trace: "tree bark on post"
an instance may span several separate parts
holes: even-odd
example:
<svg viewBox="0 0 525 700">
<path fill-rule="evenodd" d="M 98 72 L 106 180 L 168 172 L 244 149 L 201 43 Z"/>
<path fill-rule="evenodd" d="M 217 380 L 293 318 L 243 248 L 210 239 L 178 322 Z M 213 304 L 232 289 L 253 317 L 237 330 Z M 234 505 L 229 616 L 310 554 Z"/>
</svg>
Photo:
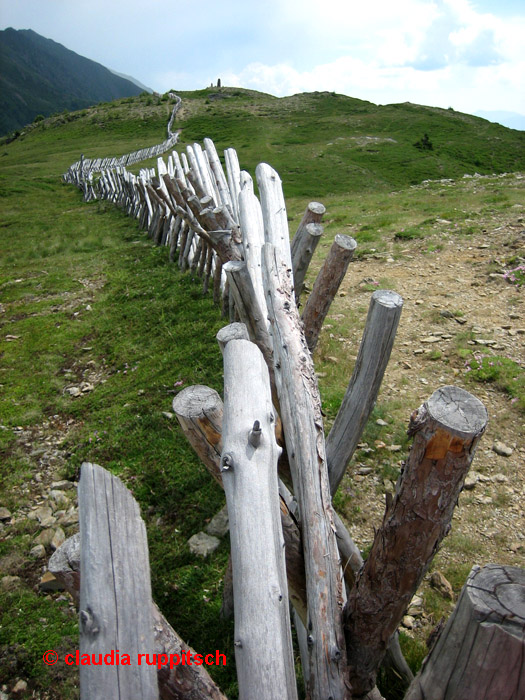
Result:
<svg viewBox="0 0 525 700">
<path fill-rule="evenodd" d="M 299 304 L 299 300 L 304 286 L 304 282 L 308 268 L 323 231 L 323 225 L 309 222 L 300 232 L 293 242 L 295 244 L 292 249 L 292 263 L 294 284 L 294 288 L 296 303 Z"/>
<path fill-rule="evenodd" d="M 358 443 L 375 403 L 390 356 L 402 309 L 403 300 L 397 293 L 385 290 L 377 290 L 372 296 L 367 319 L 353 373 L 338 413 L 326 441 L 326 448 L 331 494 L 335 493 Z"/>
<path fill-rule="evenodd" d="M 271 331 L 274 349 L 276 382 L 295 494 L 299 505 L 305 563 L 308 611 L 307 628 L 310 647 L 310 691 L 312 700 L 341 700 L 350 696 L 345 680 L 346 662 L 342 624 L 343 586 L 333 518 L 326 462 L 320 400 L 312 361 L 303 335 L 290 280 L 291 272 L 277 254 L 276 248 L 269 243 L 263 247 L 263 272 L 267 294 L 267 303 L 272 321 Z"/>
<path fill-rule="evenodd" d="M 525 665 L 523 661 L 525 654 L 525 570 L 514 567 L 490 564 L 482 568 L 475 566 L 470 573 L 454 610 L 446 625 L 403 700 L 492 700 L 496 699 L 521 700 L 525 697 Z"/>
<path fill-rule="evenodd" d="M 277 463 L 281 450 L 276 443 L 268 370 L 260 350 L 250 341 L 238 339 L 229 341 L 224 349 L 224 377 L 225 393 L 221 471 L 229 513 L 234 592 L 235 645 L 240 699 L 245 700 L 259 700 L 263 688 L 265 700 L 297 700 L 290 624 L 283 537 L 280 521 Z"/>
<path fill-rule="evenodd" d="M 308 347 L 312 353 L 317 344 L 322 325 L 337 291 L 344 277 L 357 245 L 351 237 L 341 234 L 337 234 L 331 248 L 317 277 L 310 295 L 307 301 L 302 315 Z"/>
<path fill-rule="evenodd" d="M 377 532 L 368 558 L 350 595 L 345 614 L 345 629 L 352 694 L 357 698 L 364 696 L 374 686 L 376 673 L 386 649 L 443 538 L 448 534 L 454 509 L 477 446 L 487 424 L 487 412 L 479 400 L 464 390 L 452 385 L 437 390 L 411 417 L 409 434 L 414 436 L 414 443 L 397 484 L 394 498 L 389 500 L 381 526 Z"/>
</svg>

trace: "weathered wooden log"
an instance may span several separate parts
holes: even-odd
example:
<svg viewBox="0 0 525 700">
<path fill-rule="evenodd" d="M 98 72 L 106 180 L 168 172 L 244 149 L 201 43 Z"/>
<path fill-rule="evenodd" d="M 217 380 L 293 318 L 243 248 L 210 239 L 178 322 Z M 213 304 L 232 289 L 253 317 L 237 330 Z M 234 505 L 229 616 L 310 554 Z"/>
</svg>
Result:
<svg viewBox="0 0 525 700">
<path fill-rule="evenodd" d="M 168 664 L 156 669 L 160 700 L 227 700 L 201 664 L 176 664 L 170 669 Z M 78 607 L 80 588 L 80 532 L 66 540 L 50 559 L 48 568 L 63 585 Z M 171 654 L 174 661 L 196 657 L 196 652 L 184 642 L 167 621 L 153 601 L 151 607 L 152 630 L 154 642 L 154 654 L 167 656 L 168 662 Z M 128 697 L 138 697 L 134 694 Z"/>
<path fill-rule="evenodd" d="M 222 449 L 222 434 L 223 404 L 218 394 L 210 388 L 197 386 L 184 389 L 173 401 L 173 409 L 184 433 L 200 459 L 222 488 L 222 479 L 220 469 L 220 457 Z M 281 523 L 286 546 L 285 552 L 289 594 L 289 598 L 303 620 L 306 620 L 306 589 L 301 537 L 297 522 L 292 514 L 287 499 L 280 497 Z M 222 334 L 221 340 L 227 342 L 227 334 Z M 194 409 L 191 405 L 195 393 L 196 397 Z"/>
<path fill-rule="evenodd" d="M 204 138 L 204 145 L 208 155 L 209 163 L 215 177 L 220 199 L 220 204 L 229 208 L 230 215 L 232 214 L 233 208 L 231 195 L 225 174 L 213 141 L 209 138 Z"/>
<path fill-rule="evenodd" d="M 476 566 L 472 569 L 455 608 L 452 614 L 406 695 L 404 700 L 500 700 L 522 700 L 525 695 L 525 570 L 514 567 L 490 564 L 482 568 Z"/>
<path fill-rule="evenodd" d="M 79 645 L 80 655 L 87 654 L 104 655 L 110 650 L 119 650 L 121 654 L 129 654 L 131 665 L 80 665 L 81 698 L 123 698 L 137 697 L 137 690 L 141 700 L 155 700 L 159 697 L 155 667 L 137 663 L 138 654 L 153 653 L 151 607 L 152 603 L 146 531 L 136 502 L 122 482 L 101 467 L 91 463 L 84 463 L 81 468 L 81 475 L 78 487 L 81 571 L 79 615 L 80 639 Z"/>
<path fill-rule="evenodd" d="M 235 339 L 240 339 L 249 340 L 249 336 L 247 328 L 245 324 L 241 322 L 236 323 L 232 323 L 221 328 L 216 335 L 216 338 L 222 353 L 224 352 L 224 349 L 228 342 Z"/>
<path fill-rule="evenodd" d="M 349 697 L 349 689 L 345 681 L 346 659 L 342 622 L 343 586 L 334 525 L 326 463 L 321 405 L 313 364 L 305 341 L 293 294 L 290 268 L 280 259 L 274 246 L 266 243 L 263 249 L 263 274 L 272 325 L 271 329 L 275 360 L 275 375 L 295 496 L 299 504 L 306 575 L 308 614 L 307 626 L 310 648 L 310 692 L 313 700 L 340 699 Z"/>
<path fill-rule="evenodd" d="M 240 697 L 246 700 L 259 699 L 262 687 L 267 700 L 297 699 L 294 669 L 283 539 L 279 509 L 277 462 L 281 450 L 276 442 L 268 370 L 263 357 L 256 345 L 246 340 L 236 339 L 230 341 L 224 348 L 224 392 L 225 396 L 223 429 L 222 478 L 228 506 L 234 585 L 235 648 Z"/>
<path fill-rule="evenodd" d="M 238 199 L 240 191 L 240 167 L 237 153 L 234 148 L 229 148 L 224 151 L 225 162 L 227 174 L 227 179 L 233 207 L 233 215 L 235 220 L 239 221 L 239 214 Z"/>
<path fill-rule="evenodd" d="M 409 434 L 414 436 L 414 443 L 397 484 L 394 498 L 388 501 L 382 524 L 377 532 L 368 558 L 349 597 L 345 615 L 345 625 L 350 679 L 354 698 L 362 697 L 374 686 L 376 673 L 386 649 L 444 536 L 449 532 L 453 511 L 480 438 L 486 428 L 487 412 L 479 400 L 459 387 L 447 386 L 436 391 L 411 417 Z"/>
<path fill-rule="evenodd" d="M 273 350 L 266 320 L 258 303 L 257 297 L 246 262 L 232 261 L 223 266 L 230 283 L 230 288 L 241 322 L 246 325 L 251 340 L 256 343 L 263 354 L 269 368 L 273 395 L 276 401 L 275 384 L 273 366 Z"/>
<path fill-rule="evenodd" d="M 354 239 L 343 234 L 337 234 L 331 248 L 319 273 L 307 301 L 302 315 L 308 347 L 312 353 L 317 344 L 322 325 L 337 291 L 344 277 L 357 245 Z"/>
<path fill-rule="evenodd" d="M 315 223 L 317 224 L 321 223 L 322 218 L 326 211 L 326 209 L 322 203 L 313 201 L 308 204 L 292 241 L 291 246 L 292 258 L 293 256 L 295 247 L 298 243 L 302 233 L 307 225 L 311 223 Z"/>
<path fill-rule="evenodd" d="M 302 292 L 307 271 L 314 253 L 324 229 L 321 224 L 309 223 L 303 228 L 298 233 L 294 239 L 295 246 L 292 249 L 292 261 L 295 297 L 297 305 Z"/>
<path fill-rule="evenodd" d="M 218 393 L 209 387 L 201 385 L 187 387 L 177 394 L 173 400 L 173 410 L 185 435 L 200 459 L 216 481 L 222 488 L 222 480 L 220 470 L 220 457 L 222 450 L 222 437 L 223 403 Z"/>
<path fill-rule="evenodd" d="M 286 208 L 280 177 L 277 172 L 266 163 L 260 163 L 256 169 L 256 177 L 259 189 L 264 228 L 265 241 L 275 246 L 278 250 L 287 267 L 292 271 L 292 262 L 290 248 L 290 242 Z"/>
<path fill-rule="evenodd" d="M 263 316 L 264 321 L 267 326 L 267 310 L 262 277 L 261 253 L 264 242 L 264 225 L 261 207 L 258 198 L 248 189 L 243 189 L 239 196 L 239 211 L 244 257 L 259 307 Z"/>
<path fill-rule="evenodd" d="M 403 300 L 397 293 L 385 290 L 378 290 L 372 295 L 365 327 L 353 372 L 342 403 L 326 441 L 326 450 L 330 482 L 331 494 L 335 493 L 358 443 L 375 403 L 390 356 L 402 309 Z"/>
</svg>

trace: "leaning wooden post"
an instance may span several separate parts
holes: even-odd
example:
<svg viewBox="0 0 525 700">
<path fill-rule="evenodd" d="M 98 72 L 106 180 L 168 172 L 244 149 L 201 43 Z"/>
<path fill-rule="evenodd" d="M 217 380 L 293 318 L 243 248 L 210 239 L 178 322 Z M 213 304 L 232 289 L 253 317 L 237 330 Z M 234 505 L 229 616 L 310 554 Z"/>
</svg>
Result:
<svg viewBox="0 0 525 700">
<path fill-rule="evenodd" d="M 317 277 L 310 295 L 307 301 L 302 315 L 307 343 L 311 353 L 315 349 L 323 323 L 337 291 L 344 277 L 357 245 L 354 239 L 344 234 L 337 234 L 331 248 Z"/>
<path fill-rule="evenodd" d="M 514 567 L 490 564 L 482 568 L 475 566 L 470 573 L 455 608 L 444 629 L 405 696 L 405 700 L 437 700 L 459 698 L 463 700 L 493 700 L 497 698 L 508 700 L 522 700 L 525 696 L 525 666 L 523 660 L 525 656 L 525 570 Z"/>
<path fill-rule="evenodd" d="M 185 435 L 200 459 L 214 479 L 222 488 L 222 480 L 219 466 L 222 442 L 223 403 L 218 393 L 212 388 L 202 385 L 193 385 L 184 389 L 174 397 L 172 407 Z"/>
<path fill-rule="evenodd" d="M 263 688 L 265 700 L 297 699 L 290 625 L 283 536 L 280 523 L 277 463 L 281 450 L 275 440 L 273 413 L 267 366 L 257 346 L 247 340 L 232 340 L 224 347 L 224 372 L 225 396 L 221 469 L 229 516 L 234 588 L 235 647 L 240 699 L 244 700 L 259 699 Z"/>
<path fill-rule="evenodd" d="M 366 694 L 374 686 L 376 673 L 386 649 L 441 542 L 450 529 L 453 512 L 478 443 L 487 423 L 487 412 L 479 400 L 461 388 L 446 386 L 436 391 L 411 417 L 409 434 L 414 436 L 413 446 L 397 484 L 394 498 L 389 500 L 381 527 L 377 532 L 368 558 L 349 597 L 345 615 L 345 629 L 352 694 L 358 698 Z"/>
<path fill-rule="evenodd" d="M 324 229 L 321 224 L 309 223 L 302 229 L 298 239 L 294 238 L 295 245 L 292 249 L 292 260 L 294 287 L 296 303 L 298 303 L 303 290 L 305 277 L 312 258 Z"/>
<path fill-rule="evenodd" d="M 350 696 L 345 680 L 346 659 L 342 625 L 342 582 L 326 465 L 321 404 L 313 364 L 302 332 L 291 283 L 291 271 L 281 259 L 273 245 L 265 244 L 263 251 L 263 269 L 275 359 L 275 374 L 285 435 L 295 494 L 299 505 L 305 563 L 308 610 L 307 626 L 310 649 L 310 690 L 312 700 L 342 699 Z"/>
<path fill-rule="evenodd" d="M 365 426 L 374 406 L 390 356 L 402 309 L 403 300 L 396 292 L 378 289 L 372 296 L 364 332 L 352 376 L 339 411 L 326 441 L 326 447 L 331 493 L 335 493 L 349 462 L 360 439 Z"/>
<path fill-rule="evenodd" d="M 139 654 L 154 653 L 151 612 L 152 604 L 147 536 L 137 503 L 121 481 L 96 464 L 83 463 L 78 491 L 81 552 L 80 610 L 79 615 L 80 639 L 80 655 L 106 654 L 111 650 L 119 650 L 121 655 L 128 654 L 131 663 L 110 665 L 80 665 L 80 686 L 82 699 L 121 698 L 139 697 L 143 700 L 158 700 L 156 667 L 138 663 Z"/>
</svg>

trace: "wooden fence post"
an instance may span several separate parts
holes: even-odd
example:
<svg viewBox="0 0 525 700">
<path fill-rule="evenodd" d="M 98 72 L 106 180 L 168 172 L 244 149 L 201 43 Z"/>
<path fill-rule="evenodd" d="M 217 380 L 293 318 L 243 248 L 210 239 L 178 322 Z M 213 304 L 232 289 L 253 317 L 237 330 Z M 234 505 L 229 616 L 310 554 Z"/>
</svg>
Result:
<svg viewBox="0 0 525 700">
<path fill-rule="evenodd" d="M 405 700 L 522 700 L 525 696 L 525 570 L 514 567 L 490 564 L 482 568 L 475 566 L 470 573 L 455 608 L 446 625 L 405 696 Z"/>
<path fill-rule="evenodd" d="M 251 341 L 236 339 L 227 343 L 224 349 L 224 376 L 225 394 L 221 472 L 228 508 L 233 570 L 236 661 L 240 700 L 259 700 L 262 691 L 265 700 L 295 700 L 297 696 L 290 625 L 283 536 L 280 521 L 277 463 L 281 450 L 276 442 L 268 369 L 260 350 Z"/>
<path fill-rule="evenodd" d="M 326 441 L 326 449 L 331 491 L 334 495 L 357 445 L 374 406 L 391 353 L 402 309 L 403 300 L 397 293 L 385 290 L 377 290 L 372 296 L 366 323 L 353 373 L 338 413 Z"/>
<path fill-rule="evenodd" d="M 315 349 L 323 323 L 335 295 L 344 277 L 357 245 L 351 237 L 341 234 L 337 234 L 331 248 L 317 277 L 310 295 L 307 301 L 302 315 L 307 343 L 311 353 Z"/>
<path fill-rule="evenodd" d="M 271 332 L 274 349 L 276 381 L 295 495 L 298 501 L 303 540 L 306 576 L 308 611 L 307 627 L 310 647 L 310 692 L 313 700 L 342 699 L 350 696 L 345 680 L 346 658 L 342 626 L 343 587 L 334 525 L 326 464 L 320 400 L 312 361 L 302 333 L 291 282 L 291 270 L 281 258 L 272 244 L 265 244 L 263 251 L 263 269 L 268 307 L 272 321 Z"/>
<path fill-rule="evenodd" d="M 78 491 L 81 552 L 80 611 L 80 656 L 93 654 L 98 658 L 113 651 L 129 655 L 130 664 L 80 665 L 80 687 L 82 700 L 104 700 L 108 698 L 158 700 L 156 667 L 138 663 L 139 654 L 153 654 L 153 642 L 151 608 L 152 602 L 148 551 L 145 527 L 140 515 L 138 505 L 122 482 L 98 465 L 83 463 Z"/>
<path fill-rule="evenodd" d="M 453 512 L 478 443 L 487 423 L 487 411 L 479 400 L 461 388 L 449 386 L 437 390 L 411 417 L 409 434 L 414 436 L 413 445 L 396 487 L 396 495 L 388 500 L 383 522 L 376 534 L 370 553 L 350 595 L 345 613 L 345 628 L 352 692 L 357 699 L 370 691 L 375 682 L 375 676 L 386 649 L 444 536 L 449 532 Z"/>
</svg>

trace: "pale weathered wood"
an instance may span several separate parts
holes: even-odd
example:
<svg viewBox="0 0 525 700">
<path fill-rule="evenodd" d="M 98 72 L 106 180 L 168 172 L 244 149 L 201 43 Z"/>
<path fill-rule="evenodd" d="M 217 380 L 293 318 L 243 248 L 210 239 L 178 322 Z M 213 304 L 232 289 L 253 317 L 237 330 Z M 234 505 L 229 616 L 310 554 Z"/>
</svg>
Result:
<svg viewBox="0 0 525 700">
<path fill-rule="evenodd" d="M 220 329 L 216 335 L 217 341 L 222 353 L 227 343 L 235 339 L 240 339 L 249 340 L 249 336 L 247 328 L 244 323 L 237 322 L 227 325 Z"/>
<path fill-rule="evenodd" d="M 223 451 L 221 460 L 222 478 L 228 506 L 234 585 L 235 649 L 240 699 L 245 700 L 260 699 L 262 688 L 266 700 L 293 700 L 297 698 L 294 670 L 283 540 L 279 508 L 277 465 L 280 449 L 275 440 L 274 418 L 267 366 L 257 346 L 249 341 L 237 339 L 229 341 L 224 349 L 224 394 Z"/>
<path fill-rule="evenodd" d="M 454 611 L 406 695 L 404 700 L 523 700 L 525 693 L 525 570 L 514 567 L 490 564 L 482 568 L 475 566 L 470 573 Z"/>
<path fill-rule="evenodd" d="M 238 199 L 240 191 L 240 167 L 237 152 L 232 148 L 228 148 L 224 152 L 228 183 L 233 207 L 233 213 L 235 220 L 239 221 L 239 212 Z"/>
<path fill-rule="evenodd" d="M 293 294 L 290 269 L 280 258 L 274 245 L 266 244 L 263 249 L 263 272 L 272 326 L 271 330 L 275 357 L 275 375 L 295 496 L 299 505 L 305 563 L 308 610 L 307 628 L 309 635 L 310 659 L 310 692 L 313 700 L 340 699 L 349 697 L 349 689 L 345 681 L 345 648 L 342 624 L 343 586 L 333 518 L 326 463 L 321 405 L 313 364 L 305 341 Z"/>
<path fill-rule="evenodd" d="M 311 353 L 315 349 L 323 323 L 333 300 L 345 275 L 357 245 L 354 239 L 343 234 L 337 234 L 331 248 L 319 273 L 307 301 L 302 315 L 307 343 Z"/>
<path fill-rule="evenodd" d="M 463 389 L 448 386 L 437 390 L 412 416 L 409 431 L 414 437 L 413 445 L 396 487 L 394 498 L 389 499 L 381 527 L 377 531 L 369 556 L 349 597 L 345 615 L 345 630 L 349 663 L 349 674 L 354 697 L 362 697 L 374 686 L 376 672 L 386 649 L 444 536 L 449 532 L 453 511 L 480 438 L 486 427 L 487 413 L 480 401 Z"/>
<path fill-rule="evenodd" d="M 277 172 L 266 163 L 260 163 L 256 169 L 256 178 L 259 189 L 264 228 L 265 241 L 275 246 L 279 251 L 280 255 L 289 269 L 292 270 L 292 262 L 290 248 L 290 242 L 286 208 L 282 187 L 282 183 Z"/>
<path fill-rule="evenodd" d="M 202 462 L 216 481 L 222 486 L 222 480 L 219 466 L 222 449 L 222 436 L 223 406 L 222 401 L 218 393 L 209 387 L 201 385 L 186 387 L 173 398 L 173 410 L 185 435 Z"/>
<path fill-rule="evenodd" d="M 264 226 L 262 212 L 259 201 L 250 189 L 243 189 L 239 196 L 239 212 L 244 256 L 258 304 L 266 324 L 268 313 L 266 305 L 262 275 L 261 253 L 264 242 Z"/>
<path fill-rule="evenodd" d="M 258 302 L 258 298 L 246 262 L 232 261 L 222 266 L 229 280 L 230 288 L 241 322 L 246 325 L 251 340 L 256 343 L 263 354 L 269 368 L 272 387 L 275 386 L 273 366 L 273 351 L 266 318 L 263 314 Z M 272 391 L 275 397 L 275 390 Z"/>
<path fill-rule="evenodd" d="M 227 700 L 211 678 L 203 665 L 176 663 L 178 657 L 174 656 L 174 664 L 171 670 L 168 664 L 156 669 L 160 700 Z M 48 568 L 63 585 L 78 607 L 80 588 L 80 532 L 65 541 L 50 558 Z M 184 642 L 167 621 L 153 601 L 151 607 L 152 630 L 154 641 L 154 653 L 164 655 L 177 654 L 182 661 L 184 653 L 191 654 L 190 659 L 197 653 Z M 138 697 L 133 694 L 130 698 Z"/>
<path fill-rule="evenodd" d="M 120 654 L 129 654 L 131 665 L 80 665 L 80 693 L 83 700 L 112 698 L 154 700 L 159 698 L 155 666 L 137 664 L 138 653 L 154 653 L 151 612 L 152 601 L 146 531 L 136 502 L 122 482 L 101 467 L 91 463 L 83 463 L 78 490 L 81 553 L 80 611 L 79 616 L 80 640 L 80 654 L 105 654 L 112 650 L 119 650 Z"/>
<path fill-rule="evenodd" d="M 375 403 L 390 356 L 402 309 L 403 299 L 395 292 L 384 290 L 378 290 L 372 295 L 364 332 L 353 372 L 342 403 L 326 441 L 326 450 L 330 482 L 331 494 L 335 493 L 358 443 Z"/>
<path fill-rule="evenodd" d="M 204 144 L 211 168 L 215 177 L 219 195 L 220 201 L 219 203 L 229 208 L 230 214 L 233 214 L 233 207 L 231 195 L 225 174 L 213 141 L 209 138 L 204 138 Z"/>
</svg>

